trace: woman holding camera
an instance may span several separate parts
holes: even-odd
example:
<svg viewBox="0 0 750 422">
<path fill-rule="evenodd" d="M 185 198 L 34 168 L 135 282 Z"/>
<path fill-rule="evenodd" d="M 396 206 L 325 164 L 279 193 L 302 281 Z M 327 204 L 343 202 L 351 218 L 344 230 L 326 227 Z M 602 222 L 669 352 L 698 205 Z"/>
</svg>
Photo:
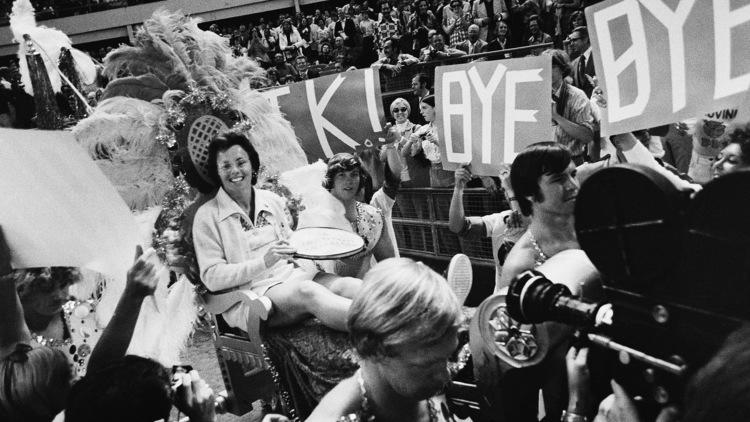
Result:
<svg viewBox="0 0 750 422">
<path fill-rule="evenodd" d="M 452 171 L 447 171 L 442 168 L 438 134 L 435 122 L 435 99 L 434 95 L 429 95 L 421 99 L 420 106 L 420 112 L 427 123 L 416 130 L 410 137 L 408 145 L 410 146 L 411 156 L 414 157 L 421 153 L 431 162 L 430 173 L 430 187 L 451 187 L 454 183 L 454 176 Z"/>
</svg>

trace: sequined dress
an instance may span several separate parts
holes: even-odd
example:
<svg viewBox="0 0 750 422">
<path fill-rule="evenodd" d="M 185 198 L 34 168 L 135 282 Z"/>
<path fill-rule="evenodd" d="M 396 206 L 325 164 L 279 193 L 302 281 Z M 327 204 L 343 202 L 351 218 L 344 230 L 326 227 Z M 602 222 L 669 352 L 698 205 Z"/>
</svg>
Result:
<svg viewBox="0 0 750 422">
<path fill-rule="evenodd" d="M 86 373 L 87 364 L 94 347 L 100 338 L 103 327 L 99 327 L 95 315 L 96 304 L 95 300 L 79 301 L 71 300 L 64 305 L 61 313 L 65 326 L 65 338 L 61 340 L 46 337 L 32 332 L 31 347 L 50 347 L 62 350 L 70 362 L 74 375 L 78 378 L 83 377 Z"/>
<path fill-rule="evenodd" d="M 335 264 L 335 274 L 342 276 L 356 277 L 361 278 L 370 268 L 374 248 L 382 235 L 384 222 L 383 215 L 381 210 L 368 204 L 356 202 L 357 217 L 356 222 L 352 222 L 352 230 L 364 239 L 365 249 L 356 255 L 348 258 L 337 260 Z"/>
</svg>

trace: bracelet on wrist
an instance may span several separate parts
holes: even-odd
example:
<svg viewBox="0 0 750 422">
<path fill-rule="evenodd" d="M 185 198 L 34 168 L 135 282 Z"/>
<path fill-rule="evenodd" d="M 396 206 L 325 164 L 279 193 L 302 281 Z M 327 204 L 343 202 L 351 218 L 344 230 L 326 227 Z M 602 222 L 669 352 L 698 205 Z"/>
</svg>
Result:
<svg viewBox="0 0 750 422">
<path fill-rule="evenodd" d="M 586 416 L 564 410 L 561 417 L 561 422 L 588 422 L 588 418 Z"/>
<path fill-rule="evenodd" d="M 512 202 L 516 201 L 517 203 L 517 198 L 515 197 L 508 197 L 507 200 L 508 202 Z"/>
</svg>

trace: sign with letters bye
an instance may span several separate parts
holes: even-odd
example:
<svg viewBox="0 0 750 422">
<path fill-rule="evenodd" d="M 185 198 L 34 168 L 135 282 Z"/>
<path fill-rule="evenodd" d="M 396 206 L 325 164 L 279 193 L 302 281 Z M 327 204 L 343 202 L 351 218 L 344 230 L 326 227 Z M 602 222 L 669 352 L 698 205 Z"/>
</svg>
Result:
<svg viewBox="0 0 750 422">
<path fill-rule="evenodd" d="M 384 114 L 380 92 L 380 78 L 376 69 L 363 69 L 321 77 L 271 89 L 261 93 L 273 104 L 278 106 L 280 110 L 291 123 L 310 162 L 320 159 L 326 160 L 337 152 L 353 152 L 360 145 L 366 147 L 385 143 L 383 128 Z"/>
<path fill-rule="evenodd" d="M 742 101 L 750 83 L 750 3 L 731 0 L 609 0 L 587 8 L 586 13 L 597 77 L 607 97 L 608 107 L 602 111 L 601 135 L 612 135 L 677 122 L 716 110 L 736 108 Z"/>
<path fill-rule="evenodd" d="M 533 143 L 552 140 L 551 117 L 551 58 L 547 56 L 488 61 L 437 67 L 435 73 L 435 84 L 438 133 L 443 167 L 448 170 L 455 170 L 460 164 L 470 162 L 473 174 L 497 176 L 502 163 L 510 163 L 521 150 Z"/>
</svg>

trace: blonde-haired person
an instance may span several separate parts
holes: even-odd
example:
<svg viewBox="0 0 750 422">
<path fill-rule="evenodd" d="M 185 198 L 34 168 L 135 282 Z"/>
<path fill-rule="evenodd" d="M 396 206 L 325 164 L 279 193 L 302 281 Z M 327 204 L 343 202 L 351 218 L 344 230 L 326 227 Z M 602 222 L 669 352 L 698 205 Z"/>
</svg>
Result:
<svg viewBox="0 0 750 422">
<path fill-rule="evenodd" d="M 378 263 L 364 277 L 363 287 L 352 303 L 347 318 L 347 325 L 352 343 L 360 360 L 360 369 L 350 378 L 343 381 L 327 394 L 306 421 L 330 421 L 352 414 L 357 414 L 361 420 L 402 421 L 445 421 L 444 397 L 438 394 L 449 380 L 447 368 L 448 359 L 456 348 L 458 327 L 463 318 L 458 300 L 444 278 L 425 265 L 407 258 L 392 258 Z"/>
<path fill-rule="evenodd" d="M 407 187 L 411 187 L 413 178 L 418 185 L 429 186 L 429 162 L 425 159 L 420 163 L 414 163 L 418 158 L 412 157 L 410 153 L 405 155 L 401 153 L 409 138 L 419 127 L 408 119 L 412 109 L 406 99 L 399 97 L 394 100 L 390 105 L 390 112 L 395 122 L 392 130 L 396 132 L 396 140 L 389 147 L 394 148 L 399 152 L 398 157 L 401 168 L 400 177 L 403 186 Z M 389 166 L 394 167 L 389 161 Z"/>
</svg>

